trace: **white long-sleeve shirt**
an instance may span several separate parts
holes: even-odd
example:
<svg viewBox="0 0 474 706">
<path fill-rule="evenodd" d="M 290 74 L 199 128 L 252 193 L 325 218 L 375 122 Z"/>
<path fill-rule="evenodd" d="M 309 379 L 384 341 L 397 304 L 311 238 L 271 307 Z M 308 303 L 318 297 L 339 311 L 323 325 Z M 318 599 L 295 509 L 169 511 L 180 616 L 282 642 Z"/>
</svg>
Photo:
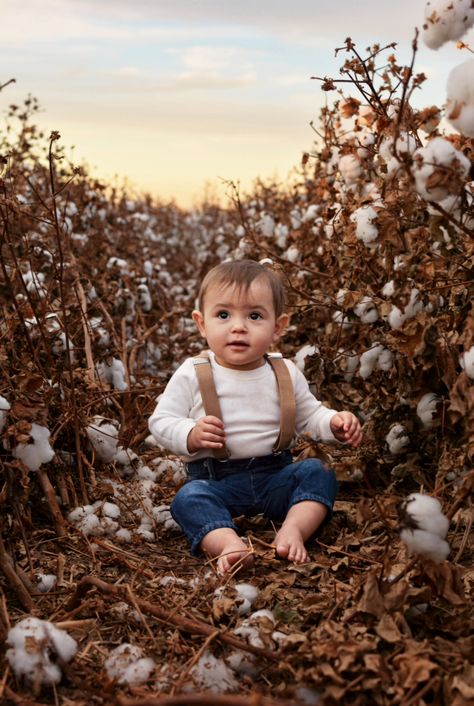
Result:
<svg viewBox="0 0 474 706">
<path fill-rule="evenodd" d="M 210 358 L 215 385 L 221 408 L 226 437 L 226 445 L 233 459 L 263 456 L 271 453 L 280 429 L 280 410 L 278 389 L 275 374 L 268 362 L 256 369 L 243 371 L 227 368 L 216 363 L 214 354 L 210 351 Z M 149 420 L 150 432 L 159 444 L 188 461 L 195 460 L 213 454 L 211 449 L 202 449 L 191 455 L 187 447 L 188 436 L 198 419 L 205 415 L 197 378 L 192 358 L 188 358 L 173 375 L 161 396 Z M 304 376 L 292 362 L 285 359 L 292 380 L 296 403 L 296 416 L 295 431 L 298 436 L 307 432 L 314 440 L 331 441 L 336 440 L 330 429 L 330 421 L 336 411 L 326 407 L 314 397 Z"/>
</svg>

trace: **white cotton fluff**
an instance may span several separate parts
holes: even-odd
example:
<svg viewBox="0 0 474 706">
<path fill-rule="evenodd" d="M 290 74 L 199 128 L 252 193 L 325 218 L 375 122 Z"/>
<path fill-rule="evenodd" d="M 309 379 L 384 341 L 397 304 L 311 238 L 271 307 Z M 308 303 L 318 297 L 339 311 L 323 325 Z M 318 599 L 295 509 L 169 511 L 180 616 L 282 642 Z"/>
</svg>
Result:
<svg viewBox="0 0 474 706">
<path fill-rule="evenodd" d="M 422 396 L 418 402 L 416 410 L 417 415 L 426 429 L 432 428 L 434 424 L 433 418 L 437 410 L 440 399 L 436 393 L 427 393 Z"/>
<path fill-rule="evenodd" d="M 474 59 L 470 59 L 453 68 L 448 76 L 447 87 L 447 95 L 446 112 L 447 118 L 453 127 L 460 132 L 470 137 L 474 137 Z M 472 11 L 474 16 L 474 8 Z"/>
<path fill-rule="evenodd" d="M 169 505 L 161 505 L 152 508 L 152 513 L 153 517 L 158 524 L 162 524 L 166 530 L 174 530 L 179 529 L 179 525 L 176 523 L 171 514 Z"/>
<path fill-rule="evenodd" d="M 231 651 L 226 660 L 227 663 L 236 675 L 245 675 L 253 678 L 257 677 L 259 670 L 256 665 L 256 655 L 239 649 Z"/>
<path fill-rule="evenodd" d="M 279 223 L 275 226 L 274 233 L 274 237 L 276 243 L 279 248 L 284 249 L 287 247 L 287 241 L 289 233 L 289 226 Z"/>
<path fill-rule="evenodd" d="M 380 343 L 376 342 L 371 347 L 360 356 L 360 367 L 359 374 L 363 379 L 367 379 L 375 369 L 378 369 L 386 372 L 391 369 L 393 362 L 393 357 L 391 351 L 383 347 Z"/>
<path fill-rule="evenodd" d="M 237 691 L 240 686 L 233 672 L 222 659 L 218 659 L 210 652 L 207 649 L 201 656 L 198 662 L 194 665 L 190 671 L 190 675 L 192 679 L 191 683 L 187 682 L 184 686 L 183 690 L 188 693 L 196 687 L 201 690 L 207 690 L 215 694 Z"/>
<path fill-rule="evenodd" d="M 241 598 L 245 599 L 249 604 L 249 608 L 253 605 L 255 601 L 258 596 L 259 592 L 258 588 L 248 583 L 240 583 L 233 586 Z"/>
<path fill-rule="evenodd" d="M 295 263 L 299 260 L 300 256 L 300 252 L 297 246 L 293 244 L 282 254 L 282 257 L 286 258 L 289 262 Z"/>
<path fill-rule="evenodd" d="M 262 235 L 268 238 L 272 237 L 274 233 L 275 225 L 275 221 L 270 214 L 263 214 L 261 218 L 257 224 Z"/>
<path fill-rule="evenodd" d="M 462 368 L 466 373 L 466 374 L 470 379 L 474 379 L 474 345 L 469 350 L 462 353 L 459 359 L 460 364 Z"/>
<path fill-rule="evenodd" d="M 139 306 L 143 312 L 148 313 L 152 308 L 152 299 L 150 291 L 148 285 L 145 283 L 140 283 L 137 287 L 137 298 Z"/>
<path fill-rule="evenodd" d="M 137 454 L 132 449 L 126 449 L 121 446 L 118 446 L 113 460 L 117 465 L 117 469 L 121 477 L 132 476 L 136 469 L 140 467 L 141 462 Z"/>
<path fill-rule="evenodd" d="M 359 317 L 362 323 L 373 323 L 378 320 L 379 316 L 377 308 L 371 297 L 365 296 L 355 305 L 354 310 L 355 315 Z"/>
<path fill-rule="evenodd" d="M 467 31 L 474 23 L 474 11 L 471 0 L 429 0 L 425 6 L 425 21 L 422 36 L 424 42 L 430 49 L 437 49 L 447 42 L 461 39 Z"/>
<path fill-rule="evenodd" d="M 390 297 L 394 295 L 395 291 L 395 287 L 394 282 L 393 280 L 389 280 L 384 286 L 381 291 L 382 296 L 390 298 Z"/>
<path fill-rule="evenodd" d="M 352 222 L 356 224 L 356 235 L 357 239 L 362 241 L 366 245 L 376 240 L 379 233 L 378 228 L 375 224 L 377 217 L 377 211 L 370 205 L 366 205 L 357 209 L 352 213 L 350 218 Z"/>
<path fill-rule="evenodd" d="M 362 173 L 361 162 L 353 155 L 349 154 L 341 157 L 338 164 L 338 169 L 346 185 L 351 186 L 355 184 Z"/>
<path fill-rule="evenodd" d="M 105 662 L 105 667 L 108 677 L 120 684 L 127 684 L 131 686 L 137 686 L 146 682 L 150 677 L 156 666 L 154 661 L 150 658 L 144 657 L 141 647 L 126 643 L 123 644 L 112 650 Z"/>
<path fill-rule="evenodd" d="M 129 274 L 129 266 L 127 261 L 123 259 L 116 257 L 110 257 L 106 265 L 107 269 L 118 269 L 121 275 L 125 275 Z"/>
<path fill-rule="evenodd" d="M 6 642 L 10 647 L 6 653 L 7 659 L 17 678 L 24 678 L 28 683 L 49 685 L 58 683 L 61 678 L 61 672 L 60 665 L 69 662 L 77 652 L 77 642 L 63 630 L 59 629 L 49 622 L 32 617 L 28 617 L 19 622 L 15 627 L 9 630 Z"/>
<path fill-rule="evenodd" d="M 401 423 L 394 423 L 385 438 L 385 442 L 388 447 L 390 454 L 397 455 L 403 452 L 409 444 L 410 440 L 405 428 Z"/>
<path fill-rule="evenodd" d="M 102 526 L 99 518 L 94 514 L 89 514 L 82 518 L 76 525 L 77 529 L 82 532 L 86 536 L 101 536 L 104 534 L 104 530 Z"/>
<path fill-rule="evenodd" d="M 303 373 L 305 368 L 305 363 L 306 357 L 313 355 L 320 350 L 315 346 L 310 344 L 306 344 L 295 353 L 294 359 L 296 367 Z"/>
<path fill-rule="evenodd" d="M 56 585 L 57 581 L 57 576 L 53 574 L 45 574 L 39 573 L 37 576 L 38 581 L 37 584 L 37 590 L 42 593 L 46 593 L 50 591 Z"/>
<path fill-rule="evenodd" d="M 2 432 L 6 422 L 8 412 L 10 408 L 10 405 L 6 399 L 2 396 L 0 396 L 0 433 Z"/>
<path fill-rule="evenodd" d="M 112 386 L 112 388 L 121 391 L 125 391 L 128 387 L 125 378 L 125 369 L 121 360 L 117 358 L 110 358 L 106 361 L 102 361 L 97 364 L 96 367 L 99 378 L 101 381 Z"/>
<path fill-rule="evenodd" d="M 453 146 L 451 142 L 441 137 L 435 137 L 425 146 L 415 150 L 411 171 L 415 179 L 415 187 L 418 194 L 428 201 L 440 202 L 452 194 L 456 180 L 467 178 L 471 166 L 468 158 Z M 450 179 L 445 179 L 437 185 L 431 185 L 430 181 L 437 170 L 443 175 L 448 175 Z"/>
<path fill-rule="evenodd" d="M 419 554 L 439 564 L 446 559 L 450 551 L 450 547 L 448 543 L 435 534 L 422 530 L 403 529 L 399 535 L 406 545 L 411 554 Z"/>
<path fill-rule="evenodd" d="M 120 517 L 121 513 L 120 507 L 114 503 L 108 502 L 104 502 L 101 510 L 103 515 L 110 518 L 114 519 L 118 519 Z"/>
<path fill-rule="evenodd" d="M 443 514 L 441 505 L 437 498 L 421 493 L 412 493 L 407 498 L 404 504 L 405 513 L 409 521 L 410 525 L 416 525 L 416 528 L 434 534 L 444 540 L 449 528 L 449 519 Z"/>
<path fill-rule="evenodd" d="M 130 543 L 132 539 L 132 537 L 131 533 L 128 529 L 124 528 L 120 528 L 116 531 L 115 536 L 116 540 L 120 543 L 125 544 Z"/>
<path fill-rule="evenodd" d="M 16 446 L 12 448 L 11 452 L 14 457 L 20 460 L 32 471 L 38 470 L 43 463 L 47 463 L 52 460 L 55 454 L 49 443 L 50 432 L 47 428 L 32 422 L 30 436 L 33 443 L 20 443 Z"/>
<path fill-rule="evenodd" d="M 392 305 L 391 311 L 389 312 L 387 320 L 392 329 L 397 329 L 403 326 L 406 321 L 416 316 L 424 307 L 419 290 L 414 286 L 411 291 L 409 300 L 406 306 L 402 312 L 396 305 Z"/>
<path fill-rule="evenodd" d="M 318 214 L 320 206 L 316 204 L 312 204 L 308 206 L 306 211 L 303 216 L 303 222 L 314 221 Z"/>
<path fill-rule="evenodd" d="M 119 431 L 117 423 L 100 416 L 95 416 L 92 421 L 85 429 L 87 435 L 91 443 L 98 458 L 106 463 L 112 462 L 116 454 L 118 443 L 118 435 Z"/>
</svg>

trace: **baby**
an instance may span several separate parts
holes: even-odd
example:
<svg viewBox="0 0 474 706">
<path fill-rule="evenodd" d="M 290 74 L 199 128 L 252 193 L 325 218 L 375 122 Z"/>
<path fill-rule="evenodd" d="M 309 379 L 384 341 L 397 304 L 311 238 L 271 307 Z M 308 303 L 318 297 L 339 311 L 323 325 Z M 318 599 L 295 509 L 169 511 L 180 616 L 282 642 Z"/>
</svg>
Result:
<svg viewBox="0 0 474 706">
<path fill-rule="evenodd" d="M 230 572 L 238 562 L 248 566 L 253 559 L 245 542 L 238 534 L 233 518 L 243 515 L 250 517 L 262 513 L 269 519 L 282 524 L 274 539 L 275 551 L 281 557 L 298 564 L 309 561 L 305 543 L 322 523 L 330 518 L 337 490 L 335 474 L 315 458 L 293 463 L 289 449 L 275 450 L 280 431 L 280 397 L 278 381 L 267 354 L 282 335 L 290 319 L 284 309 L 285 298 L 282 282 L 275 272 L 250 259 L 219 264 L 205 276 L 199 292 L 198 309 L 191 314 L 210 350 L 208 360 L 197 360 L 210 365 L 221 414 L 208 414 L 204 406 L 197 375 L 196 359 L 188 358 L 172 376 L 149 421 L 149 428 L 158 443 L 183 458 L 187 465 L 187 481 L 176 495 L 171 507 L 172 515 L 187 536 L 193 553 L 203 552 L 217 560 L 217 570 L 222 573 Z M 314 397 L 304 376 L 290 360 L 284 360 L 292 384 L 295 406 L 295 435 L 308 434 L 315 440 L 338 441 L 357 447 L 362 439 L 360 424 L 355 415 L 347 411 L 337 412 L 326 407 Z"/>
</svg>

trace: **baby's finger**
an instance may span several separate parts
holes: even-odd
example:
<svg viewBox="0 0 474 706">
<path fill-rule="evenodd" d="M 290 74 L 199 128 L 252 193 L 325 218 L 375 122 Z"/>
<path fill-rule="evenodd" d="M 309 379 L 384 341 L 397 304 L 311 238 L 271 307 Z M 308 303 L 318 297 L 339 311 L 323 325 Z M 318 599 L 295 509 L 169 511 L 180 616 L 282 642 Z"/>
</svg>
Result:
<svg viewBox="0 0 474 706">
<path fill-rule="evenodd" d="M 202 418 L 202 421 L 207 424 L 215 426 L 220 428 L 224 428 L 224 425 L 222 421 L 217 417 L 210 415 L 209 415 Z"/>
</svg>

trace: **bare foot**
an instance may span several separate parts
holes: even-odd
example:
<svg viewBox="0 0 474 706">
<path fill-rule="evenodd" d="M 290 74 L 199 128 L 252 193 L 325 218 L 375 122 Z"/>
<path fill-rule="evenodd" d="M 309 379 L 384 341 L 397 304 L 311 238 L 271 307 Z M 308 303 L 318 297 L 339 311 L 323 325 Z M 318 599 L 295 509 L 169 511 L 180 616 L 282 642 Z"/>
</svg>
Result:
<svg viewBox="0 0 474 706">
<path fill-rule="evenodd" d="M 306 550 L 301 532 L 297 526 L 290 522 L 285 522 L 276 535 L 274 541 L 276 552 L 281 558 L 285 558 L 294 563 L 305 563 L 309 561 L 309 556 Z"/>
<path fill-rule="evenodd" d="M 321 503 L 314 501 L 301 501 L 290 508 L 284 521 L 274 540 L 275 549 L 278 556 L 285 558 L 294 563 L 307 563 L 310 559 L 305 547 L 305 542 L 316 530 L 320 526 L 327 514 L 327 507 Z"/>
<path fill-rule="evenodd" d="M 217 572 L 223 574 L 242 568 L 248 568 L 253 565 L 253 557 L 248 546 L 232 528 L 219 528 L 208 533 L 203 539 L 201 543 L 201 549 L 212 558 L 217 558 Z"/>
</svg>

